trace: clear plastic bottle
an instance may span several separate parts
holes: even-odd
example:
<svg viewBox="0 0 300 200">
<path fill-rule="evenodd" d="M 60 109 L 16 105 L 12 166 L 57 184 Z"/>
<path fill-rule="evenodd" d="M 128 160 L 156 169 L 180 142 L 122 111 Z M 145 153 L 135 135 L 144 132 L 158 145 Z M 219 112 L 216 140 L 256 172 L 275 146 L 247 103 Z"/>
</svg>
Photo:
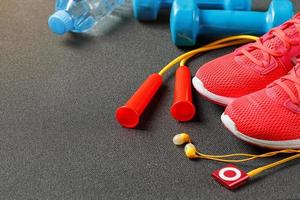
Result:
<svg viewBox="0 0 300 200">
<path fill-rule="evenodd" d="M 110 14 L 111 12 L 124 3 L 124 0 L 56 0 L 55 9 L 55 13 L 50 16 L 48 20 L 48 25 L 51 31 L 59 35 L 63 35 L 65 33 L 70 31 L 75 32 L 85 32 L 89 30 L 99 21 L 104 17 Z"/>
</svg>

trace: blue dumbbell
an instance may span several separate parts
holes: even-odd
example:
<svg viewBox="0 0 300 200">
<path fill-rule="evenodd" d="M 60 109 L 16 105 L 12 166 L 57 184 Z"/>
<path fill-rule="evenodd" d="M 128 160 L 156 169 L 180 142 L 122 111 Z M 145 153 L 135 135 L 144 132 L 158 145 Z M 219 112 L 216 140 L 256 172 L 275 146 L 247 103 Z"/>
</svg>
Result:
<svg viewBox="0 0 300 200">
<path fill-rule="evenodd" d="M 171 9 L 174 0 L 133 0 L 133 8 L 135 17 L 139 20 L 143 21 L 147 21 L 156 20 L 160 9 Z M 197 5 L 201 8 L 204 9 L 214 9 L 235 10 L 251 10 L 252 0 L 196 0 Z M 189 0 L 181 0 L 184 1 L 191 1 Z"/>
<path fill-rule="evenodd" d="M 272 28 L 281 24 L 292 17 L 294 13 L 293 3 L 288 0 L 273 0 L 270 5 L 268 10 L 266 12 L 244 11 L 209 10 L 203 10 L 199 9 L 195 0 L 174 0 L 171 12 L 170 21 L 170 26 L 173 43 L 179 46 L 194 46 L 199 35 L 216 35 L 249 34 L 255 34 L 260 35 L 265 33 Z"/>
</svg>

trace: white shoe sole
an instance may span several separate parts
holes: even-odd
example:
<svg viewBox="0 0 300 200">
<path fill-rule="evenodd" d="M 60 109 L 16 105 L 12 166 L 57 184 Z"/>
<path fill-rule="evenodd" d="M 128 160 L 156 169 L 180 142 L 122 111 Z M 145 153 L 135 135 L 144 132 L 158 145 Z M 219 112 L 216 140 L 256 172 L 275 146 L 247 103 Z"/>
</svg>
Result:
<svg viewBox="0 0 300 200">
<path fill-rule="evenodd" d="M 215 94 L 211 92 L 205 88 L 203 82 L 195 76 L 192 80 L 193 85 L 196 90 L 202 95 L 208 99 L 212 101 L 225 106 L 232 102 L 232 101 L 236 99 L 237 98 L 226 97 L 218 95 Z"/>
<path fill-rule="evenodd" d="M 238 131 L 235 124 L 231 118 L 223 113 L 221 117 L 222 122 L 227 129 L 231 132 L 237 137 L 242 140 L 259 146 L 274 149 L 300 149 L 300 139 L 294 140 L 275 141 L 267 140 L 263 140 L 250 137 Z"/>
</svg>

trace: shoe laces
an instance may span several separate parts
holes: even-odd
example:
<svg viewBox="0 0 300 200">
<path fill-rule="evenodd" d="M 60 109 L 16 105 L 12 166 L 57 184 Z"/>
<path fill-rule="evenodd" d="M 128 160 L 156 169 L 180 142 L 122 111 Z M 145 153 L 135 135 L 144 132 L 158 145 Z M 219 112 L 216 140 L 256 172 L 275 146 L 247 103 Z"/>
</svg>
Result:
<svg viewBox="0 0 300 200">
<path fill-rule="evenodd" d="M 270 31 L 264 36 L 259 39 L 254 43 L 252 43 L 246 46 L 240 50 L 238 54 L 241 55 L 241 54 L 245 56 L 257 65 L 263 68 L 265 68 L 270 65 L 271 57 L 280 57 L 284 55 L 286 51 L 290 49 L 292 45 L 299 45 L 300 39 L 290 39 L 284 31 L 286 29 L 289 27 L 294 25 L 300 36 L 300 20 L 295 17 L 295 18 L 290 20 L 278 27 L 273 29 Z M 276 37 L 281 41 L 285 48 L 285 50 L 281 51 L 267 47 L 264 43 L 265 42 L 273 38 Z M 263 57 L 263 59 L 259 59 L 252 55 L 251 52 L 257 49 L 261 50 Z M 300 17 L 300 14 L 296 15 Z"/>
<path fill-rule="evenodd" d="M 295 105 L 300 106 L 300 77 L 298 77 L 297 71 L 298 67 L 300 70 L 300 60 L 298 59 L 297 61 L 298 63 L 290 72 L 288 75 L 282 77 L 274 82 L 276 84 L 280 86 L 287 94 L 290 98 L 290 99 Z M 294 90 L 293 92 L 291 88 L 290 89 L 291 84 L 288 84 L 287 80 L 291 82 L 295 87 L 297 92 L 297 94 L 296 95 Z"/>
</svg>

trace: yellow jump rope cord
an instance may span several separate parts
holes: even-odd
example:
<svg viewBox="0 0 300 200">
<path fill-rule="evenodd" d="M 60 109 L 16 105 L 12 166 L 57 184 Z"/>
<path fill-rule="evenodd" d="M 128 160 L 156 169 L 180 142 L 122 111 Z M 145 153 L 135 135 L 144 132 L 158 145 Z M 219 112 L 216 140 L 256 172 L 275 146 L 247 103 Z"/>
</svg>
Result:
<svg viewBox="0 0 300 200">
<path fill-rule="evenodd" d="M 181 62 L 182 66 L 186 63 L 187 60 L 196 55 L 200 53 L 205 52 L 212 50 L 240 44 L 244 44 L 249 42 L 251 41 L 255 41 L 259 38 L 258 37 L 249 35 L 238 35 L 236 36 L 226 37 L 226 38 L 218 40 L 209 44 L 194 50 L 188 52 L 184 54 L 183 54 L 176 58 L 163 68 L 158 74 L 160 74 L 162 76 L 179 62 Z"/>
</svg>

